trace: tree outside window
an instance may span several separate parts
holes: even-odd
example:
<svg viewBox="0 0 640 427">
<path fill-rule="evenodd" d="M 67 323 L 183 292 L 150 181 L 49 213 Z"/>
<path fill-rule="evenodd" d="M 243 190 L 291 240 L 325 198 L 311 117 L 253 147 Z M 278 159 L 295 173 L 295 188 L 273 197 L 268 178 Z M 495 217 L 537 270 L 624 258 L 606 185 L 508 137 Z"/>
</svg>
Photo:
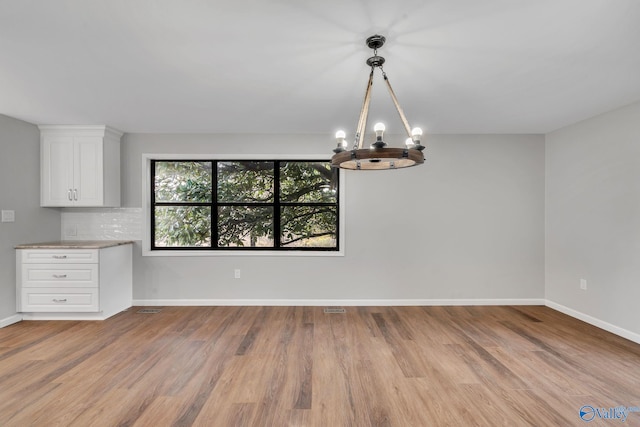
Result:
<svg viewBox="0 0 640 427">
<path fill-rule="evenodd" d="M 194 161 L 188 160 L 152 160 L 152 249 L 157 250 L 186 248 L 190 249 L 229 250 L 243 249 L 248 250 L 274 249 L 281 250 L 338 250 L 338 175 L 328 161 L 256 160 L 223 161 L 219 160 Z"/>
</svg>

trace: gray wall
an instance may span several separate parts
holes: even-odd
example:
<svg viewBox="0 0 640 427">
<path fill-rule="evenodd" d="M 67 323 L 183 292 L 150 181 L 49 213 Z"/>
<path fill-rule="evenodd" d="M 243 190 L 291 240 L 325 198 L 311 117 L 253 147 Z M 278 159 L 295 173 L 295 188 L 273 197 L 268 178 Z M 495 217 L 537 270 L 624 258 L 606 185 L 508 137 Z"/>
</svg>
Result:
<svg viewBox="0 0 640 427">
<path fill-rule="evenodd" d="M 420 299 L 542 299 L 544 295 L 544 137 L 537 135 L 438 135 L 429 137 L 426 166 L 397 171 L 346 173 L 346 253 L 344 257 L 277 257 L 243 256 L 207 257 L 142 257 L 139 244 L 134 250 L 134 299 L 324 299 L 359 300 L 382 299 L 395 300 Z M 330 154 L 333 144 L 331 136 L 322 135 L 179 135 L 126 134 L 122 143 L 123 207 L 141 207 L 141 153 L 258 154 Z M 235 268 L 242 269 L 242 279 L 232 279 Z"/>
<path fill-rule="evenodd" d="M 6 319 L 16 314 L 15 297 L 15 244 L 60 239 L 60 212 L 55 210 L 39 208 L 40 194 L 39 131 L 36 126 L 19 120 L 0 115 L 0 210 L 15 210 L 16 221 L 12 223 L 0 223 L 0 324 Z"/>
<path fill-rule="evenodd" d="M 546 142 L 546 298 L 552 302 L 640 335 L 640 312 L 637 307 L 640 293 L 640 102 L 547 134 Z M 587 291 L 579 290 L 580 279 L 587 279 Z"/>
</svg>

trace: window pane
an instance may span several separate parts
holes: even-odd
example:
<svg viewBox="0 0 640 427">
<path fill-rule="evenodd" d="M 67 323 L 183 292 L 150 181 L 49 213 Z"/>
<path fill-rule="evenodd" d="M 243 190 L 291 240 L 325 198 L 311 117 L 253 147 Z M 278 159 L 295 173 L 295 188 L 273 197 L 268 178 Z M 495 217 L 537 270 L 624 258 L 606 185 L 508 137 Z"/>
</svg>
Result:
<svg viewBox="0 0 640 427">
<path fill-rule="evenodd" d="M 330 162 L 282 162 L 280 168 L 280 200 L 284 202 L 323 202 L 336 203 L 336 192 L 332 188 L 332 170 Z"/>
<path fill-rule="evenodd" d="M 217 186 L 218 194 L 217 201 L 230 203 L 235 202 L 274 202 L 274 163 L 266 161 L 235 161 L 233 162 L 218 162 L 218 181 Z"/>
<path fill-rule="evenodd" d="M 212 199 L 212 162 L 195 162 L 191 161 L 179 162 L 161 162 L 159 161 L 155 163 L 155 178 L 154 189 L 156 202 L 178 202 L 182 201 L 191 202 L 210 202 Z"/>
<path fill-rule="evenodd" d="M 286 247 L 312 247 L 335 248 L 337 244 L 336 240 L 337 220 L 337 209 L 333 206 L 290 206 L 281 208 L 281 246 Z"/>
<path fill-rule="evenodd" d="M 156 206 L 154 211 L 155 213 L 155 234 L 154 238 L 155 246 L 160 247 L 199 247 L 211 245 L 211 208 L 198 206 Z"/>
<path fill-rule="evenodd" d="M 218 210 L 218 245 L 221 247 L 274 247 L 273 233 L 274 227 L 273 207 L 220 206 Z"/>
</svg>

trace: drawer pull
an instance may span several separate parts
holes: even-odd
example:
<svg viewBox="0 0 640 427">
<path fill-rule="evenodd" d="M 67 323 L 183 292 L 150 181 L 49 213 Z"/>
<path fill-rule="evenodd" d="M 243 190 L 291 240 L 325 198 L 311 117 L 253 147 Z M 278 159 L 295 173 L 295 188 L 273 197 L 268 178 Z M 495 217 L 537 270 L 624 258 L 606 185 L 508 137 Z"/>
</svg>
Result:
<svg viewBox="0 0 640 427">
<path fill-rule="evenodd" d="M 52 257 L 55 259 L 65 259 L 68 257 L 65 255 L 53 255 Z"/>
<path fill-rule="evenodd" d="M 54 297 L 53 302 L 56 303 L 66 303 L 67 301 L 66 297 L 65 299 L 55 299 Z"/>
<path fill-rule="evenodd" d="M 68 276 L 65 274 L 53 274 L 53 277 L 58 279 L 61 278 L 65 278 Z"/>
</svg>

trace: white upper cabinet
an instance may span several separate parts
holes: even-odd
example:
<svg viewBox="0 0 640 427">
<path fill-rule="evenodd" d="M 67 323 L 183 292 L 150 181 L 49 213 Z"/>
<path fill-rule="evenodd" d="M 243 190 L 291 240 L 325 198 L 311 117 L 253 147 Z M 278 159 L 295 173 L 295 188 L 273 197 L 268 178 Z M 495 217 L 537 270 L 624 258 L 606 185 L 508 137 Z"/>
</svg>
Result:
<svg viewBox="0 0 640 427">
<path fill-rule="evenodd" d="M 120 141 L 122 133 L 106 126 L 65 126 L 48 125 L 39 127 L 41 134 L 41 207 L 120 207 Z"/>
</svg>

